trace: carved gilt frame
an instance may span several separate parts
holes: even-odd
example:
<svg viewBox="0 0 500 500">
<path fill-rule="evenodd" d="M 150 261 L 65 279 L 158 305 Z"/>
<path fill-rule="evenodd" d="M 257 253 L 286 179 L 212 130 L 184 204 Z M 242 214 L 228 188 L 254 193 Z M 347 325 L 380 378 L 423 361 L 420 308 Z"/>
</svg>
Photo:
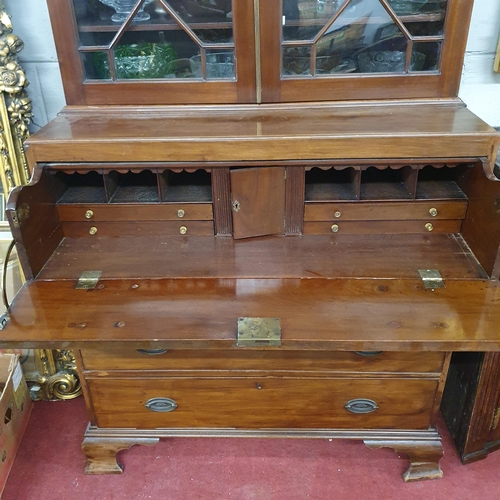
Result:
<svg viewBox="0 0 500 500">
<path fill-rule="evenodd" d="M 29 83 L 17 59 L 17 55 L 24 47 L 23 41 L 14 34 L 10 17 L 6 12 L 2 1 L 0 0 L 0 178 L 5 198 L 13 187 L 27 183 L 31 177 L 25 153 L 24 142 L 29 136 L 29 126 L 32 116 L 32 103 L 26 89 Z M 32 399 L 41 400 L 71 399 L 80 395 L 82 391 L 77 372 L 75 359 L 72 351 L 62 350 L 45 350 L 23 351 L 25 377 L 29 386 Z"/>
</svg>

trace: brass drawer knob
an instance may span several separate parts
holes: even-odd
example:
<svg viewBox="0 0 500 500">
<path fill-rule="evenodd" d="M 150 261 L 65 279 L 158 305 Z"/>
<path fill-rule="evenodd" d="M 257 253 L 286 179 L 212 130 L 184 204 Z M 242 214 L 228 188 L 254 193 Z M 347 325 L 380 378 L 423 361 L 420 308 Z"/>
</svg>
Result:
<svg viewBox="0 0 500 500">
<path fill-rule="evenodd" d="M 179 231 L 181 235 L 185 235 L 187 232 L 188 231 L 186 226 L 181 226 Z"/>
<path fill-rule="evenodd" d="M 146 402 L 145 406 L 151 411 L 156 412 L 161 412 L 161 413 L 174 411 L 177 407 L 177 403 L 173 399 L 167 398 L 152 398 Z"/>
<path fill-rule="evenodd" d="M 336 218 L 340 218 L 342 214 L 341 213 L 340 211 L 335 211 L 334 213 L 334 217 Z"/>
<path fill-rule="evenodd" d="M 348 401 L 345 406 L 345 409 L 352 413 L 359 414 L 365 414 L 373 412 L 379 408 L 375 401 L 367 399 L 362 398 L 358 398 Z"/>
<path fill-rule="evenodd" d="M 438 210 L 435 208 L 431 208 L 429 209 L 429 213 L 432 217 L 436 217 L 438 214 Z"/>
<path fill-rule="evenodd" d="M 425 229 L 429 232 L 433 231 L 434 228 L 432 223 L 426 223 L 425 225 Z"/>
<path fill-rule="evenodd" d="M 333 224 L 331 227 L 331 230 L 333 233 L 337 233 L 339 230 L 339 226 L 337 224 Z"/>
<path fill-rule="evenodd" d="M 91 235 L 95 235 L 97 232 L 98 231 L 96 227 L 95 228 L 94 226 L 89 229 L 89 234 Z"/>
<path fill-rule="evenodd" d="M 183 209 L 179 209 L 177 213 L 177 214 L 179 218 L 183 218 L 185 215 L 185 211 Z"/>
<path fill-rule="evenodd" d="M 86 219 L 90 219 L 94 216 L 94 212 L 91 210 L 87 210 L 85 213 L 85 217 Z"/>
</svg>

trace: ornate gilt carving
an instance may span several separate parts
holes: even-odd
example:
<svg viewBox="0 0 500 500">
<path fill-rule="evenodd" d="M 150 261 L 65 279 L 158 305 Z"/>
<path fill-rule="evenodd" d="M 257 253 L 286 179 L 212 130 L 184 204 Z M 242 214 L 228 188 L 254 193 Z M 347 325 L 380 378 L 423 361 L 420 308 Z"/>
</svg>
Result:
<svg viewBox="0 0 500 500">
<path fill-rule="evenodd" d="M 0 0 L 0 177 L 5 195 L 14 187 L 28 182 L 30 175 L 25 153 L 24 142 L 29 136 L 29 124 L 32 118 L 32 103 L 26 89 L 29 84 L 24 71 L 17 60 L 17 56 L 24 46 L 23 42 L 13 31 L 11 20 Z M 28 361 L 25 365 L 25 374 L 33 399 L 71 399 L 80 395 L 82 391 L 77 372 L 73 352 L 65 350 L 36 350 L 33 355 L 29 352 Z"/>
</svg>

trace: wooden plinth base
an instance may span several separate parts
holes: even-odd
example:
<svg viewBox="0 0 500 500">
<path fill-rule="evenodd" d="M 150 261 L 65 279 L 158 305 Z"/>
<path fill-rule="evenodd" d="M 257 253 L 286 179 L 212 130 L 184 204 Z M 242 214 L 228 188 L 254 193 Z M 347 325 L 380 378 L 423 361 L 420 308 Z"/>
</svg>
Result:
<svg viewBox="0 0 500 500">
<path fill-rule="evenodd" d="M 116 456 L 117 452 L 129 448 L 134 445 L 155 445 L 160 438 L 175 437 L 243 437 L 272 438 L 304 438 L 355 439 L 364 441 L 365 445 L 371 449 L 389 447 L 400 453 L 407 455 L 410 461 L 410 466 L 403 476 L 404 481 L 411 481 L 442 478 L 439 461 L 444 454 L 440 436 L 437 430 L 416 431 L 340 430 L 323 430 L 281 429 L 257 430 L 213 429 L 170 429 L 148 430 L 126 429 L 105 429 L 89 426 L 85 434 L 82 448 L 87 458 L 85 474 L 119 474 L 123 472 L 123 467 L 117 463 Z"/>
</svg>

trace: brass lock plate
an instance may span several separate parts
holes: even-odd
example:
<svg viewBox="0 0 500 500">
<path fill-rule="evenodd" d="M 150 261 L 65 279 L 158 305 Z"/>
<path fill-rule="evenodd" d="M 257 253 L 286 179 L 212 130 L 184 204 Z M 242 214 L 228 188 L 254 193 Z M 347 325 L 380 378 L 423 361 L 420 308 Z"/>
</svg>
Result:
<svg viewBox="0 0 500 500">
<path fill-rule="evenodd" d="M 279 318 L 240 317 L 238 321 L 237 346 L 240 347 L 248 347 L 281 346 L 281 327 Z"/>
</svg>

